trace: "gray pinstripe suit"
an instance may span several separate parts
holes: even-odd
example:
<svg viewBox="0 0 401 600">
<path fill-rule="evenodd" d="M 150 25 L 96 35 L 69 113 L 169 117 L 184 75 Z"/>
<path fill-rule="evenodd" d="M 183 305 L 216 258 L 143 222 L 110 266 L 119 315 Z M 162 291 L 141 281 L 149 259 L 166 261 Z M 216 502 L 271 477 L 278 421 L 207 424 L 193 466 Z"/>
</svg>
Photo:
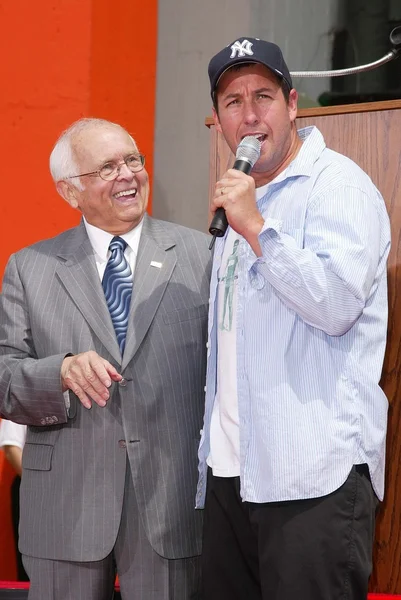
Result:
<svg viewBox="0 0 401 600">
<path fill-rule="evenodd" d="M 135 273 L 129 326 L 124 357 L 120 354 L 95 263 L 92 248 L 83 225 L 22 250 L 10 258 L 4 278 L 0 309 L 0 415 L 29 426 L 23 457 L 21 501 L 20 548 L 24 555 L 71 561 L 98 561 L 110 553 L 115 543 L 122 511 L 126 462 L 128 458 L 141 521 L 153 549 L 165 558 L 191 557 L 200 553 L 201 514 L 193 510 L 197 475 L 197 450 L 203 411 L 207 306 L 209 294 L 209 253 L 207 235 L 145 216 Z M 71 407 L 67 416 L 60 380 L 60 366 L 67 352 L 75 354 L 92 349 L 113 364 L 124 377 L 122 383 L 114 383 L 110 400 L 103 409 L 94 403 L 91 410 L 86 410 L 70 391 Z M 151 261 L 163 264 L 161 268 L 151 265 Z"/>
</svg>

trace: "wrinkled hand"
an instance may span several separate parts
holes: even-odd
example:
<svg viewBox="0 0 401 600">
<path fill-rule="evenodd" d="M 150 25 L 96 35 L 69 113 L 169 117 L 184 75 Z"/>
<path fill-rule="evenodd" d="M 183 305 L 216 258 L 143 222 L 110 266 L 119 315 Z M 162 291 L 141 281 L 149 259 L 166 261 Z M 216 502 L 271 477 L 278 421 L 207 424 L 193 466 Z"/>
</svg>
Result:
<svg viewBox="0 0 401 600">
<path fill-rule="evenodd" d="M 258 209 L 256 204 L 255 185 L 253 178 L 237 170 L 229 169 L 217 183 L 211 205 L 211 210 L 214 212 L 217 208 L 222 207 L 225 209 L 228 222 L 233 229 L 245 238 L 252 247 L 256 254 L 260 254 L 260 248 L 258 240 L 258 236 L 264 224 L 264 220 Z"/>
<path fill-rule="evenodd" d="M 112 381 L 119 381 L 123 378 L 110 363 L 93 351 L 89 351 L 72 356 L 68 356 L 64 360 L 61 367 L 61 378 L 63 393 L 69 389 L 79 398 L 84 407 L 91 408 L 92 404 L 92 400 L 102 407 L 105 406 L 110 396 L 108 388 L 111 386 Z"/>
</svg>

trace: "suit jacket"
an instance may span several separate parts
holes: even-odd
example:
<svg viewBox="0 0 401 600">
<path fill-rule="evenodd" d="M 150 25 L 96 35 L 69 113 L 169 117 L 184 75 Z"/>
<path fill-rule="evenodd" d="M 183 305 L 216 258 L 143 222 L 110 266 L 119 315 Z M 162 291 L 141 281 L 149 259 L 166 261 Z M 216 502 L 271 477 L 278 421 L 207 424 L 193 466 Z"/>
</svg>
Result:
<svg viewBox="0 0 401 600">
<path fill-rule="evenodd" d="M 23 457 L 23 473 L 21 491 L 20 549 L 24 554 L 45 558 L 78 561 L 95 561 L 104 558 L 112 549 L 116 539 L 122 508 L 126 465 L 129 461 L 142 523 L 154 550 L 165 558 L 180 558 L 200 554 L 201 514 L 194 510 L 197 474 L 197 452 L 203 415 L 210 255 L 207 236 L 202 233 L 145 216 L 136 265 L 125 351 L 121 356 L 94 259 L 93 251 L 83 224 L 52 239 L 40 242 L 11 256 L 5 272 L 0 308 L 0 415 L 29 426 Z M 70 391 L 71 407 L 67 415 L 60 379 L 61 364 L 67 353 L 77 354 L 91 349 L 112 363 L 125 379 L 112 385 L 110 398 L 104 409 L 95 404 L 88 411 Z"/>
</svg>

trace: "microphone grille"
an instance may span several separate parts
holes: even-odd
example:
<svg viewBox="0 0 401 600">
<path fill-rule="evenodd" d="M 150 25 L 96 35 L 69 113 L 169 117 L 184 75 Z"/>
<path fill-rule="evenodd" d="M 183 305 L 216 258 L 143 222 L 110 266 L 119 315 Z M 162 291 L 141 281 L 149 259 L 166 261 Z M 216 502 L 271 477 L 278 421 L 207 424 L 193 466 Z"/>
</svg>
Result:
<svg viewBox="0 0 401 600">
<path fill-rule="evenodd" d="M 251 165 L 253 167 L 259 158 L 261 149 L 261 143 L 256 137 L 252 136 L 245 136 L 242 140 L 238 146 L 236 153 L 236 159 L 240 160 L 244 160 L 248 161 Z"/>
</svg>

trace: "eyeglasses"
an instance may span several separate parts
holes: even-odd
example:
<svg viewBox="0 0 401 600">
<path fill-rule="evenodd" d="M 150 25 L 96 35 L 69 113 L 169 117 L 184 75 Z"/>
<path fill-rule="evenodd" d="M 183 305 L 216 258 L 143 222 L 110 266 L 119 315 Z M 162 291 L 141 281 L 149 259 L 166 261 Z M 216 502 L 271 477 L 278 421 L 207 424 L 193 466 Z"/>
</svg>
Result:
<svg viewBox="0 0 401 600">
<path fill-rule="evenodd" d="M 141 171 L 145 164 L 145 156 L 140 154 L 133 154 L 126 157 L 123 162 L 119 163 L 113 162 L 107 162 L 98 170 L 78 175 L 66 177 L 68 179 L 92 175 L 100 176 L 104 181 L 111 181 L 117 178 L 120 173 L 121 167 L 125 164 L 131 172 L 135 173 Z"/>
</svg>

